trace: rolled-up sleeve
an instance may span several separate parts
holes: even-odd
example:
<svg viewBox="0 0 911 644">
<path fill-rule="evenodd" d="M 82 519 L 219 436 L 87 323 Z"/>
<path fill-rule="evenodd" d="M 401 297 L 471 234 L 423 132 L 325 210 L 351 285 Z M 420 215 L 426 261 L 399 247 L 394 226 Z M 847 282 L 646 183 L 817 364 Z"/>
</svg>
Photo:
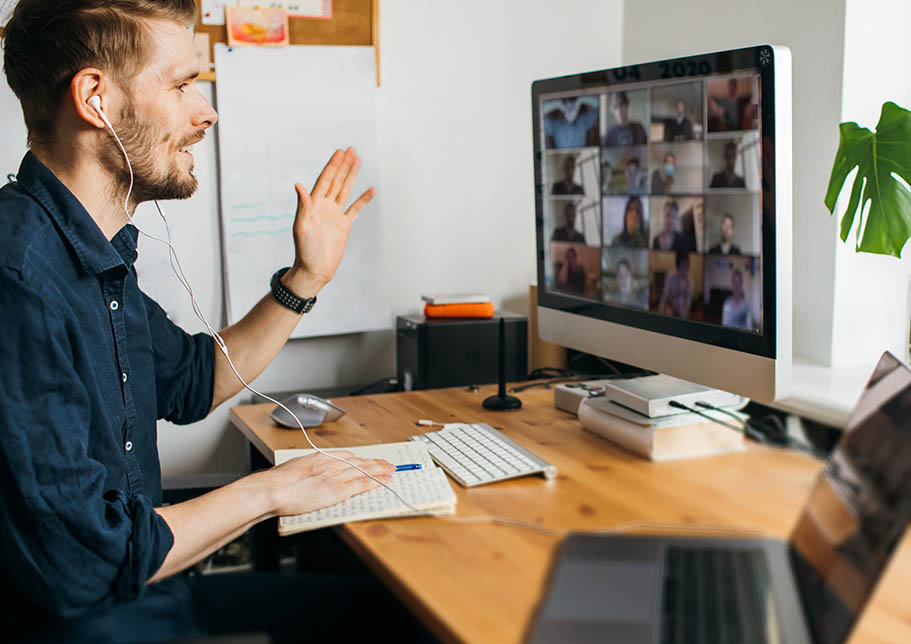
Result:
<svg viewBox="0 0 911 644">
<path fill-rule="evenodd" d="M 91 404 L 84 379 L 76 370 L 77 347 L 72 345 L 66 320 L 47 303 L 53 299 L 38 286 L 26 283 L 15 270 L 4 267 L 0 269 L 0 400 L 0 459 L 0 543 L 4 564 L 32 599 L 50 613 L 69 617 L 138 597 L 173 545 L 173 534 L 148 497 L 119 489 L 103 463 L 90 455 L 99 452 L 98 441 L 109 441 L 112 452 L 120 448 L 116 438 L 119 431 L 96 431 L 105 421 Z"/>
<path fill-rule="evenodd" d="M 214 391 L 214 340 L 205 333 L 190 335 L 170 321 L 163 310 L 154 300 L 143 294 L 148 317 L 155 370 L 158 417 L 179 424 L 188 424 L 204 418 L 210 412 Z"/>
</svg>

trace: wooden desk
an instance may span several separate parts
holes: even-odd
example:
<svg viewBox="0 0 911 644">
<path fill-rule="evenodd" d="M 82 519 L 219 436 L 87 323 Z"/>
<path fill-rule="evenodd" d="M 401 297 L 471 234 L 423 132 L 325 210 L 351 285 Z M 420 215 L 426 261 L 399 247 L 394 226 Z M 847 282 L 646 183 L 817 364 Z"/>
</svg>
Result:
<svg viewBox="0 0 911 644">
<path fill-rule="evenodd" d="M 603 530 L 638 522 L 672 524 L 688 535 L 694 526 L 717 526 L 740 530 L 759 530 L 785 539 L 822 464 L 801 453 L 754 446 L 746 452 L 664 463 L 646 462 L 583 430 L 574 416 L 553 408 L 551 391 L 536 390 L 520 394 L 524 407 L 516 412 L 485 412 L 480 402 L 496 388 L 484 387 L 478 392 L 454 389 L 376 395 L 334 400 L 349 412 L 341 420 L 310 431 L 317 445 L 330 447 L 401 441 L 428 428 L 414 426 L 420 417 L 442 422 L 487 422 L 557 466 L 561 474 L 552 482 L 533 476 L 467 490 L 452 482 L 458 496 L 458 516 L 503 516 L 536 523 L 557 530 Z M 530 529 L 489 524 L 454 524 L 429 517 L 345 524 L 339 531 L 347 543 L 443 642 L 507 644 L 521 642 L 545 588 L 552 556 L 561 538 Z M 906 535 L 850 642 L 911 642 L 911 604 L 906 595 L 911 583 L 911 539 Z M 275 427 L 268 417 L 271 404 L 234 407 L 230 419 L 270 462 L 276 449 L 307 447 L 302 433 Z M 671 526 L 639 526 L 638 531 L 673 532 Z"/>
</svg>

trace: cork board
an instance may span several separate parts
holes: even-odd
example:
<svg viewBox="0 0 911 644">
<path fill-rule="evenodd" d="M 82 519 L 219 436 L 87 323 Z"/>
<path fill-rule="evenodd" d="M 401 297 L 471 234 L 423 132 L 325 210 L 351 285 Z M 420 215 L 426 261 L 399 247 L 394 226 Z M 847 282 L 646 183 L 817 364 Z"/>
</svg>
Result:
<svg viewBox="0 0 911 644">
<path fill-rule="evenodd" d="M 378 26 L 379 0 L 333 0 L 332 18 L 328 20 L 316 20 L 292 17 L 289 21 L 290 39 L 291 44 L 375 46 L 377 54 L 377 84 L 379 84 L 379 57 Z M 227 33 L 224 25 L 204 25 L 200 22 L 196 28 L 196 32 L 209 34 L 210 48 L 214 48 L 214 43 L 227 43 Z M 201 76 L 201 80 L 215 80 L 215 74 L 210 72 Z M 209 54 L 214 61 L 214 49 Z"/>
</svg>

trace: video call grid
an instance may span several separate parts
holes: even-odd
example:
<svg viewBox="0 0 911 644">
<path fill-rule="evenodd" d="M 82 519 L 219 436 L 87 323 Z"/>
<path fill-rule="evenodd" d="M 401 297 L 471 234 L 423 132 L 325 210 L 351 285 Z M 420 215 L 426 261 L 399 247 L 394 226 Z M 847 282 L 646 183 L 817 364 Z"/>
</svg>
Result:
<svg viewBox="0 0 911 644">
<path fill-rule="evenodd" d="M 622 306 L 762 333 L 761 233 L 760 226 L 759 74 L 739 74 L 667 83 L 608 88 L 542 97 L 541 112 L 544 145 L 545 221 L 549 223 L 550 289 Z M 748 244 L 734 243 L 746 237 Z M 745 227 L 750 234 L 736 233 Z M 590 230 L 593 219 L 598 230 Z"/>
</svg>

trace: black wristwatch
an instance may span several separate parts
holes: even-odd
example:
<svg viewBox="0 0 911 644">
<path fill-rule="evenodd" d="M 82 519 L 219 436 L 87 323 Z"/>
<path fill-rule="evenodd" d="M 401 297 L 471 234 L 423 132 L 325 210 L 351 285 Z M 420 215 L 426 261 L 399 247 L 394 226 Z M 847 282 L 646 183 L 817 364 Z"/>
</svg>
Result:
<svg viewBox="0 0 911 644">
<path fill-rule="evenodd" d="M 275 272 L 272 277 L 270 285 L 272 294 L 278 302 L 292 310 L 298 314 L 304 314 L 309 312 L 313 307 L 317 300 L 316 296 L 304 299 L 297 296 L 293 293 L 281 282 L 281 278 L 290 267 L 284 267 Z"/>
</svg>

